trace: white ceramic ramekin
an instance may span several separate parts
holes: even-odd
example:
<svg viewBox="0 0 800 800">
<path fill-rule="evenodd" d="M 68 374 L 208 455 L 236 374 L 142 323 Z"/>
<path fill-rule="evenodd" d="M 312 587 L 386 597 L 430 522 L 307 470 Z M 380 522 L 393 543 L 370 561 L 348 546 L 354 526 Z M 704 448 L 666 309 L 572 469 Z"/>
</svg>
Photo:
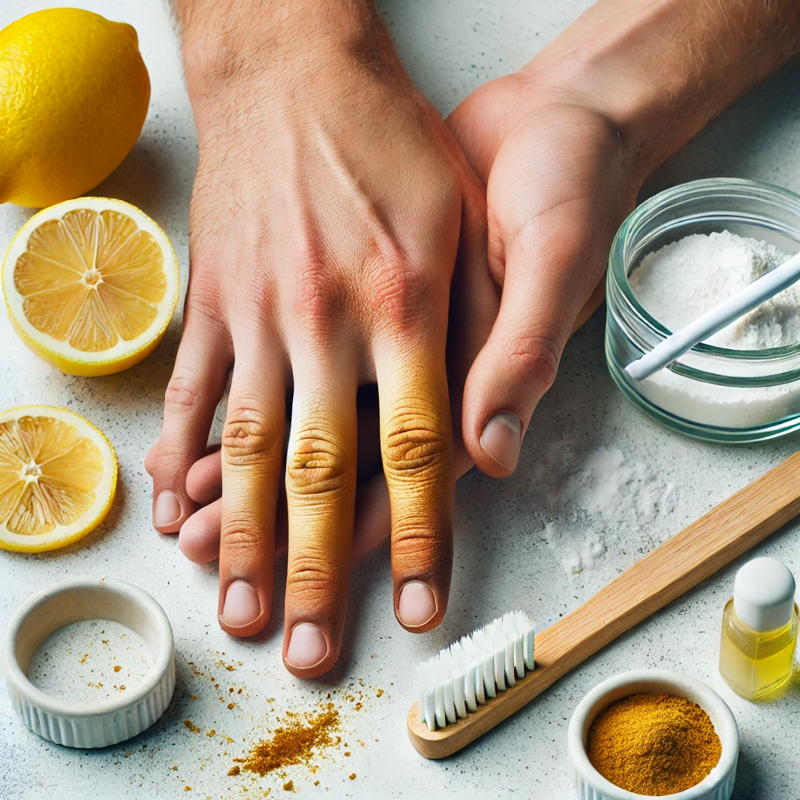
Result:
<svg viewBox="0 0 800 800">
<path fill-rule="evenodd" d="M 14 707 L 31 730 L 44 738 L 61 745 L 83 749 L 109 746 L 133 737 L 150 727 L 166 710 L 175 689 L 175 672 L 173 634 L 168 618 L 158 603 L 143 590 L 123 580 L 112 578 L 77 577 L 62 581 L 29 597 L 12 616 L 6 632 L 4 651 L 8 690 Z M 145 641 L 153 658 L 153 667 L 143 681 L 120 697 L 89 703 L 60 700 L 45 694 L 28 680 L 26 673 L 32 657 L 40 644 L 55 631 L 75 622 L 93 619 L 113 620 L 138 633 Z"/>
<path fill-rule="evenodd" d="M 706 711 L 721 741 L 722 749 L 719 763 L 702 782 L 682 792 L 661 796 L 660 800 L 729 800 L 733 792 L 739 751 L 738 727 L 730 708 L 719 695 L 701 681 L 673 671 L 653 669 L 626 672 L 606 680 L 590 691 L 577 707 L 570 722 L 568 733 L 568 754 L 571 778 L 580 800 L 651 800 L 648 796 L 627 791 L 609 782 L 591 765 L 586 752 L 587 734 L 592 723 L 599 713 L 619 699 L 636 693 L 670 694 L 684 697 L 696 703 Z"/>
</svg>

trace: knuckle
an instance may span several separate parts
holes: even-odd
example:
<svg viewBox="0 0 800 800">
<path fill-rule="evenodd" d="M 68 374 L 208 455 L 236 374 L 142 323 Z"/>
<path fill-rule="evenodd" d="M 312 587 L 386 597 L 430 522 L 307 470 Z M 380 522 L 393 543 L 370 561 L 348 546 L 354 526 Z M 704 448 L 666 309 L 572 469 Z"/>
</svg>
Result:
<svg viewBox="0 0 800 800">
<path fill-rule="evenodd" d="M 160 440 L 156 466 L 156 471 L 162 480 L 170 480 L 182 470 L 187 458 L 187 448 L 182 440 L 176 440 L 163 436 Z"/>
<path fill-rule="evenodd" d="M 224 426 L 222 436 L 222 451 L 225 462 L 232 466 L 246 466 L 266 459 L 271 460 L 275 458 L 280 448 L 280 432 L 275 424 L 270 421 L 266 414 L 251 407 L 240 407 L 229 410 Z"/>
<path fill-rule="evenodd" d="M 297 556 L 292 559 L 287 575 L 287 591 L 302 602 L 312 605 L 321 605 L 338 596 L 342 587 L 342 581 L 334 565 L 327 561 L 322 553 L 305 552 L 302 556 Z"/>
<path fill-rule="evenodd" d="M 406 264 L 403 258 L 396 253 L 383 257 L 380 267 L 372 277 L 368 291 L 368 296 L 372 315 L 379 325 L 403 332 L 410 330 L 427 315 L 430 305 L 429 300 L 431 287 L 421 274 Z"/>
<path fill-rule="evenodd" d="M 450 436 L 444 432 L 441 425 L 434 422 L 432 418 L 409 409 L 399 411 L 390 417 L 385 429 L 383 453 L 384 465 L 387 475 L 415 477 L 423 476 L 443 466 L 449 460 L 451 448 Z"/>
<path fill-rule="evenodd" d="M 292 291 L 291 305 L 294 316 L 313 335 L 323 334 L 330 329 L 332 319 L 337 316 L 345 304 L 345 295 L 343 287 L 339 284 L 334 275 L 316 254 L 311 253 L 302 256 L 297 270 Z"/>
<path fill-rule="evenodd" d="M 183 412 L 187 412 L 199 405 L 201 401 L 201 393 L 199 384 L 185 368 L 177 368 L 170 379 L 165 394 L 165 405 L 168 409 Z"/>
<path fill-rule="evenodd" d="M 393 567 L 404 572 L 410 571 L 416 574 L 429 574 L 437 572 L 438 568 L 451 562 L 453 549 L 452 536 L 446 535 L 448 528 L 444 519 L 437 524 L 430 521 L 422 522 L 404 521 L 397 524 L 392 532 L 392 555 Z"/>
<path fill-rule="evenodd" d="M 550 388 L 555 380 L 560 358 L 560 348 L 553 337 L 538 335 L 536 336 L 518 337 L 511 341 L 508 351 L 508 356 L 514 369 L 529 386 L 535 391 L 542 394 Z"/>
<path fill-rule="evenodd" d="M 250 552 L 262 546 L 263 539 L 262 531 L 255 521 L 244 515 L 239 515 L 226 520 L 221 529 L 220 536 L 220 547 L 228 552 L 240 550 Z"/>
<path fill-rule="evenodd" d="M 304 428 L 297 433 L 295 442 L 287 461 L 286 485 L 289 495 L 321 495 L 330 496 L 343 492 L 347 486 L 349 470 L 349 460 L 344 449 L 329 432 L 319 428 Z"/>
</svg>

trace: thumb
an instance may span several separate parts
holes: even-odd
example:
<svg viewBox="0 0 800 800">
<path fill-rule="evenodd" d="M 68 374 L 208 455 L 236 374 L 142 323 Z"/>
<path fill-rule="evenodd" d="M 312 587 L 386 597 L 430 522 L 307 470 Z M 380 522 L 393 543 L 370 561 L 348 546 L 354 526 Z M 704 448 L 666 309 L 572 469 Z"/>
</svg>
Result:
<svg viewBox="0 0 800 800">
<path fill-rule="evenodd" d="M 586 302 L 598 302 L 602 295 L 594 292 L 604 273 L 604 256 L 598 249 L 598 237 L 586 220 L 591 212 L 578 202 L 547 213 L 546 231 L 539 225 L 526 227 L 505 243 L 505 277 L 499 313 L 487 341 L 472 366 L 465 384 L 462 429 L 466 449 L 480 470 L 494 477 L 505 477 L 516 469 L 523 439 L 537 404 L 554 382 L 563 349 Z"/>
</svg>

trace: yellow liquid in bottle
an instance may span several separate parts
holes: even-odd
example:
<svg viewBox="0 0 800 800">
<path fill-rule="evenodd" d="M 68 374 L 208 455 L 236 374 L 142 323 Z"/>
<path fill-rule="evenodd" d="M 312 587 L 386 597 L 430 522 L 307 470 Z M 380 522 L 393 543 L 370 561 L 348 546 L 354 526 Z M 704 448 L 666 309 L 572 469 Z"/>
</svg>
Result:
<svg viewBox="0 0 800 800">
<path fill-rule="evenodd" d="M 733 690 L 747 699 L 758 699 L 765 698 L 779 690 L 791 677 L 798 630 L 798 611 L 796 605 L 791 621 L 785 626 L 774 631 L 766 632 L 755 631 L 740 620 L 733 609 L 733 599 L 726 606 L 724 615 L 720 651 L 720 673 Z"/>
</svg>

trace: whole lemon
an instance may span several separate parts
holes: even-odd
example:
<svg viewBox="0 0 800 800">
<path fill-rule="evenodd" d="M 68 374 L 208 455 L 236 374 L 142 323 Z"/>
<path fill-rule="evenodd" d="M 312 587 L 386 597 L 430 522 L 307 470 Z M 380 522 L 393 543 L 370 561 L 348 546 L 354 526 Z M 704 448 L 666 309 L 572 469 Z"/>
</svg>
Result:
<svg viewBox="0 0 800 800">
<path fill-rule="evenodd" d="M 135 144 L 146 118 L 150 92 L 149 76 L 138 48 L 137 34 L 130 25 L 112 22 L 95 13 L 73 8 L 55 8 L 32 13 L 19 19 L 0 31 L 0 201 L 31 207 L 48 206 L 86 193 L 107 177 L 119 165 Z"/>
</svg>

